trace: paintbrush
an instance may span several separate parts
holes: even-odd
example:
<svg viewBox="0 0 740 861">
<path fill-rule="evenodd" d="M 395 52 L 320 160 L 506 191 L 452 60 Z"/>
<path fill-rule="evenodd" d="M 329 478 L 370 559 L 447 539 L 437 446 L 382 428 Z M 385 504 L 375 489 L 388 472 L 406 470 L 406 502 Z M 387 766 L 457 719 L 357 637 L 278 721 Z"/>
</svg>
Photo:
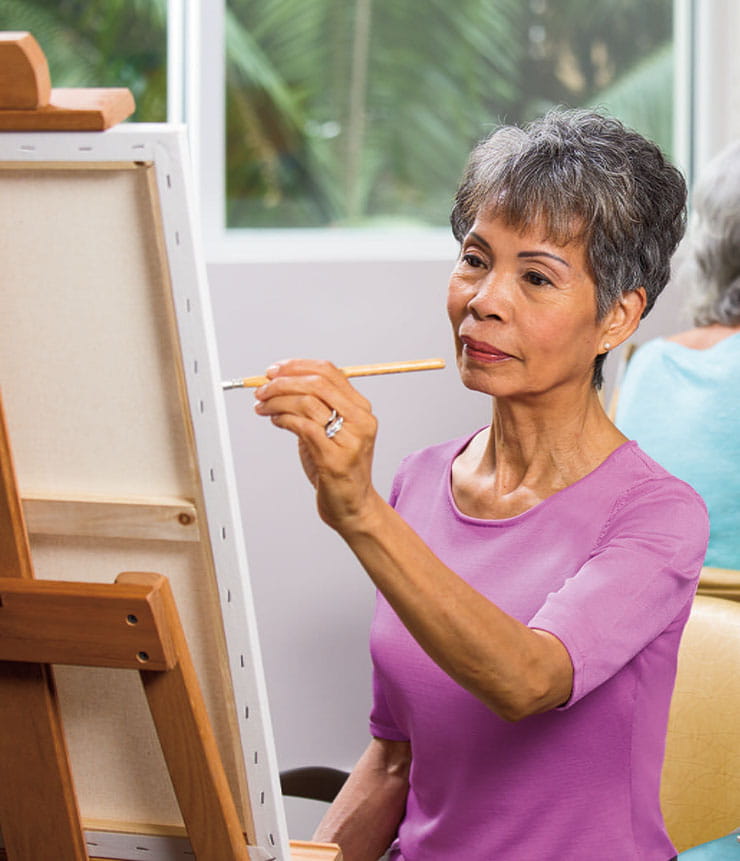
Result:
<svg viewBox="0 0 740 861">
<path fill-rule="evenodd" d="M 346 377 L 357 377 L 439 369 L 445 368 L 445 363 L 443 359 L 427 359 L 425 360 L 418 360 L 349 366 L 339 368 Z M 254 388 L 264 385 L 270 380 L 265 376 L 259 375 L 245 378 L 225 381 L 221 384 L 224 390 L 239 388 Z"/>
</svg>

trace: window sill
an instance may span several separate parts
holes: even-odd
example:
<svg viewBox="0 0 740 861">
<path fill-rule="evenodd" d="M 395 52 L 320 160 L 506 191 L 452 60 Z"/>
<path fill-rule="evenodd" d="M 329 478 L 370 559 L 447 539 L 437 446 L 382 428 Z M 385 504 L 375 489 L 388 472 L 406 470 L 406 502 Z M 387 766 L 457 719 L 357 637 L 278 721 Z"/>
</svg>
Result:
<svg viewBox="0 0 740 861">
<path fill-rule="evenodd" d="M 205 237 L 206 259 L 208 263 L 325 262 L 416 261 L 454 261 L 458 252 L 458 247 L 448 228 L 380 230 L 382 229 L 317 228 L 312 229 L 232 229 L 217 236 Z"/>
</svg>

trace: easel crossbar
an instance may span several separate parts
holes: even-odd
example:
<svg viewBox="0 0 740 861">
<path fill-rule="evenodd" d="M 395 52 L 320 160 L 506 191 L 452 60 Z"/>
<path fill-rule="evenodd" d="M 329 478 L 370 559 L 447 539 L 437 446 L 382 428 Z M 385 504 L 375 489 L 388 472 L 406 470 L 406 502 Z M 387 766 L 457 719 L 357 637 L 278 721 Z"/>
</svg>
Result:
<svg viewBox="0 0 740 861">
<path fill-rule="evenodd" d="M 20 688 L 29 689 L 26 672 L 43 672 L 46 663 L 69 662 L 109 666 L 137 666 L 194 854 L 205 861 L 249 861 L 249 852 L 218 751 L 167 578 L 156 574 L 130 572 L 119 575 L 114 585 L 75 583 L 0 577 L 0 658 L 6 648 L 11 658 L 0 662 L 0 738 L 9 742 L 11 738 L 21 738 L 17 746 L 4 745 L 2 758 L 11 763 L 7 774 L 11 784 L 29 773 L 27 796 L 54 777 L 64 798 L 74 799 L 74 788 L 66 766 L 62 738 L 56 746 L 61 760 L 57 768 L 36 754 L 34 719 L 10 708 Z M 17 814 L 26 820 L 26 827 L 5 815 L 2 822 L 12 861 L 28 858 L 49 861 L 53 857 L 69 861 L 87 861 L 76 805 L 70 801 L 70 809 L 59 819 L 70 828 L 68 843 L 52 843 L 47 834 L 38 839 L 35 823 L 44 821 L 48 811 L 20 805 Z M 141 657 L 128 655 L 143 644 L 170 666 L 163 671 L 151 671 Z M 136 632 L 140 625 L 151 634 L 146 639 L 127 642 L 128 628 Z M 53 693 L 41 677 L 31 690 L 52 693 L 50 708 L 55 709 Z M 14 805 L 12 796 L 5 796 L 2 805 L 7 814 Z M 60 735 L 60 724 L 52 722 L 52 730 Z"/>
<path fill-rule="evenodd" d="M 154 574 L 149 576 L 150 583 L 132 582 L 122 573 L 114 584 L 22 579 L 14 577 L 0 577 L 0 660 L 55 664 L 114 667 L 128 669 L 168 670 L 176 666 L 177 656 L 167 624 L 166 594 L 163 590 L 165 577 Z"/>
</svg>

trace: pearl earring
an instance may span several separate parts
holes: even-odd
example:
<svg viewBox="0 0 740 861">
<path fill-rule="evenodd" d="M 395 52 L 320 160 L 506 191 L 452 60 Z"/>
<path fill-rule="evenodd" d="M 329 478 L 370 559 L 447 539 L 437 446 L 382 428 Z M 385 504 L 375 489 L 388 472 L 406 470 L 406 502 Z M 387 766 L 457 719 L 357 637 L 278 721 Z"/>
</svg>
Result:
<svg viewBox="0 0 740 861">
<path fill-rule="evenodd" d="M 611 349 L 611 345 L 609 342 L 605 342 L 603 346 L 605 351 L 607 352 Z"/>
</svg>

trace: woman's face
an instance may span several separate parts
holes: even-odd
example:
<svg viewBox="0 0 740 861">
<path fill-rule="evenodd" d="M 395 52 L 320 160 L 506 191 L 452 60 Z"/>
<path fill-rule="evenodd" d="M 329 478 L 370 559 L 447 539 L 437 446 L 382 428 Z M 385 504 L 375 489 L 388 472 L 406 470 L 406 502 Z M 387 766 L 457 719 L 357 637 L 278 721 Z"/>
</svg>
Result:
<svg viewBox="0 0 740 861">
<path fill-rule="evenodd" d="M 542 238 L 542 232 L 535 227 L 519 232 L 500 218 L 480 215 L 463 241 L 459 258 L 450 278 L 447 306 L 455 337 L 458 367 L 464 384 L 469 388 L 501 397 L 529 396 L 590 386 L 595 355 L 602 351 L 608 320 L 597 321 L 595 285 L 588 269 L 584 243 L 575 240 L 562 247 Z"/>
</svg>

